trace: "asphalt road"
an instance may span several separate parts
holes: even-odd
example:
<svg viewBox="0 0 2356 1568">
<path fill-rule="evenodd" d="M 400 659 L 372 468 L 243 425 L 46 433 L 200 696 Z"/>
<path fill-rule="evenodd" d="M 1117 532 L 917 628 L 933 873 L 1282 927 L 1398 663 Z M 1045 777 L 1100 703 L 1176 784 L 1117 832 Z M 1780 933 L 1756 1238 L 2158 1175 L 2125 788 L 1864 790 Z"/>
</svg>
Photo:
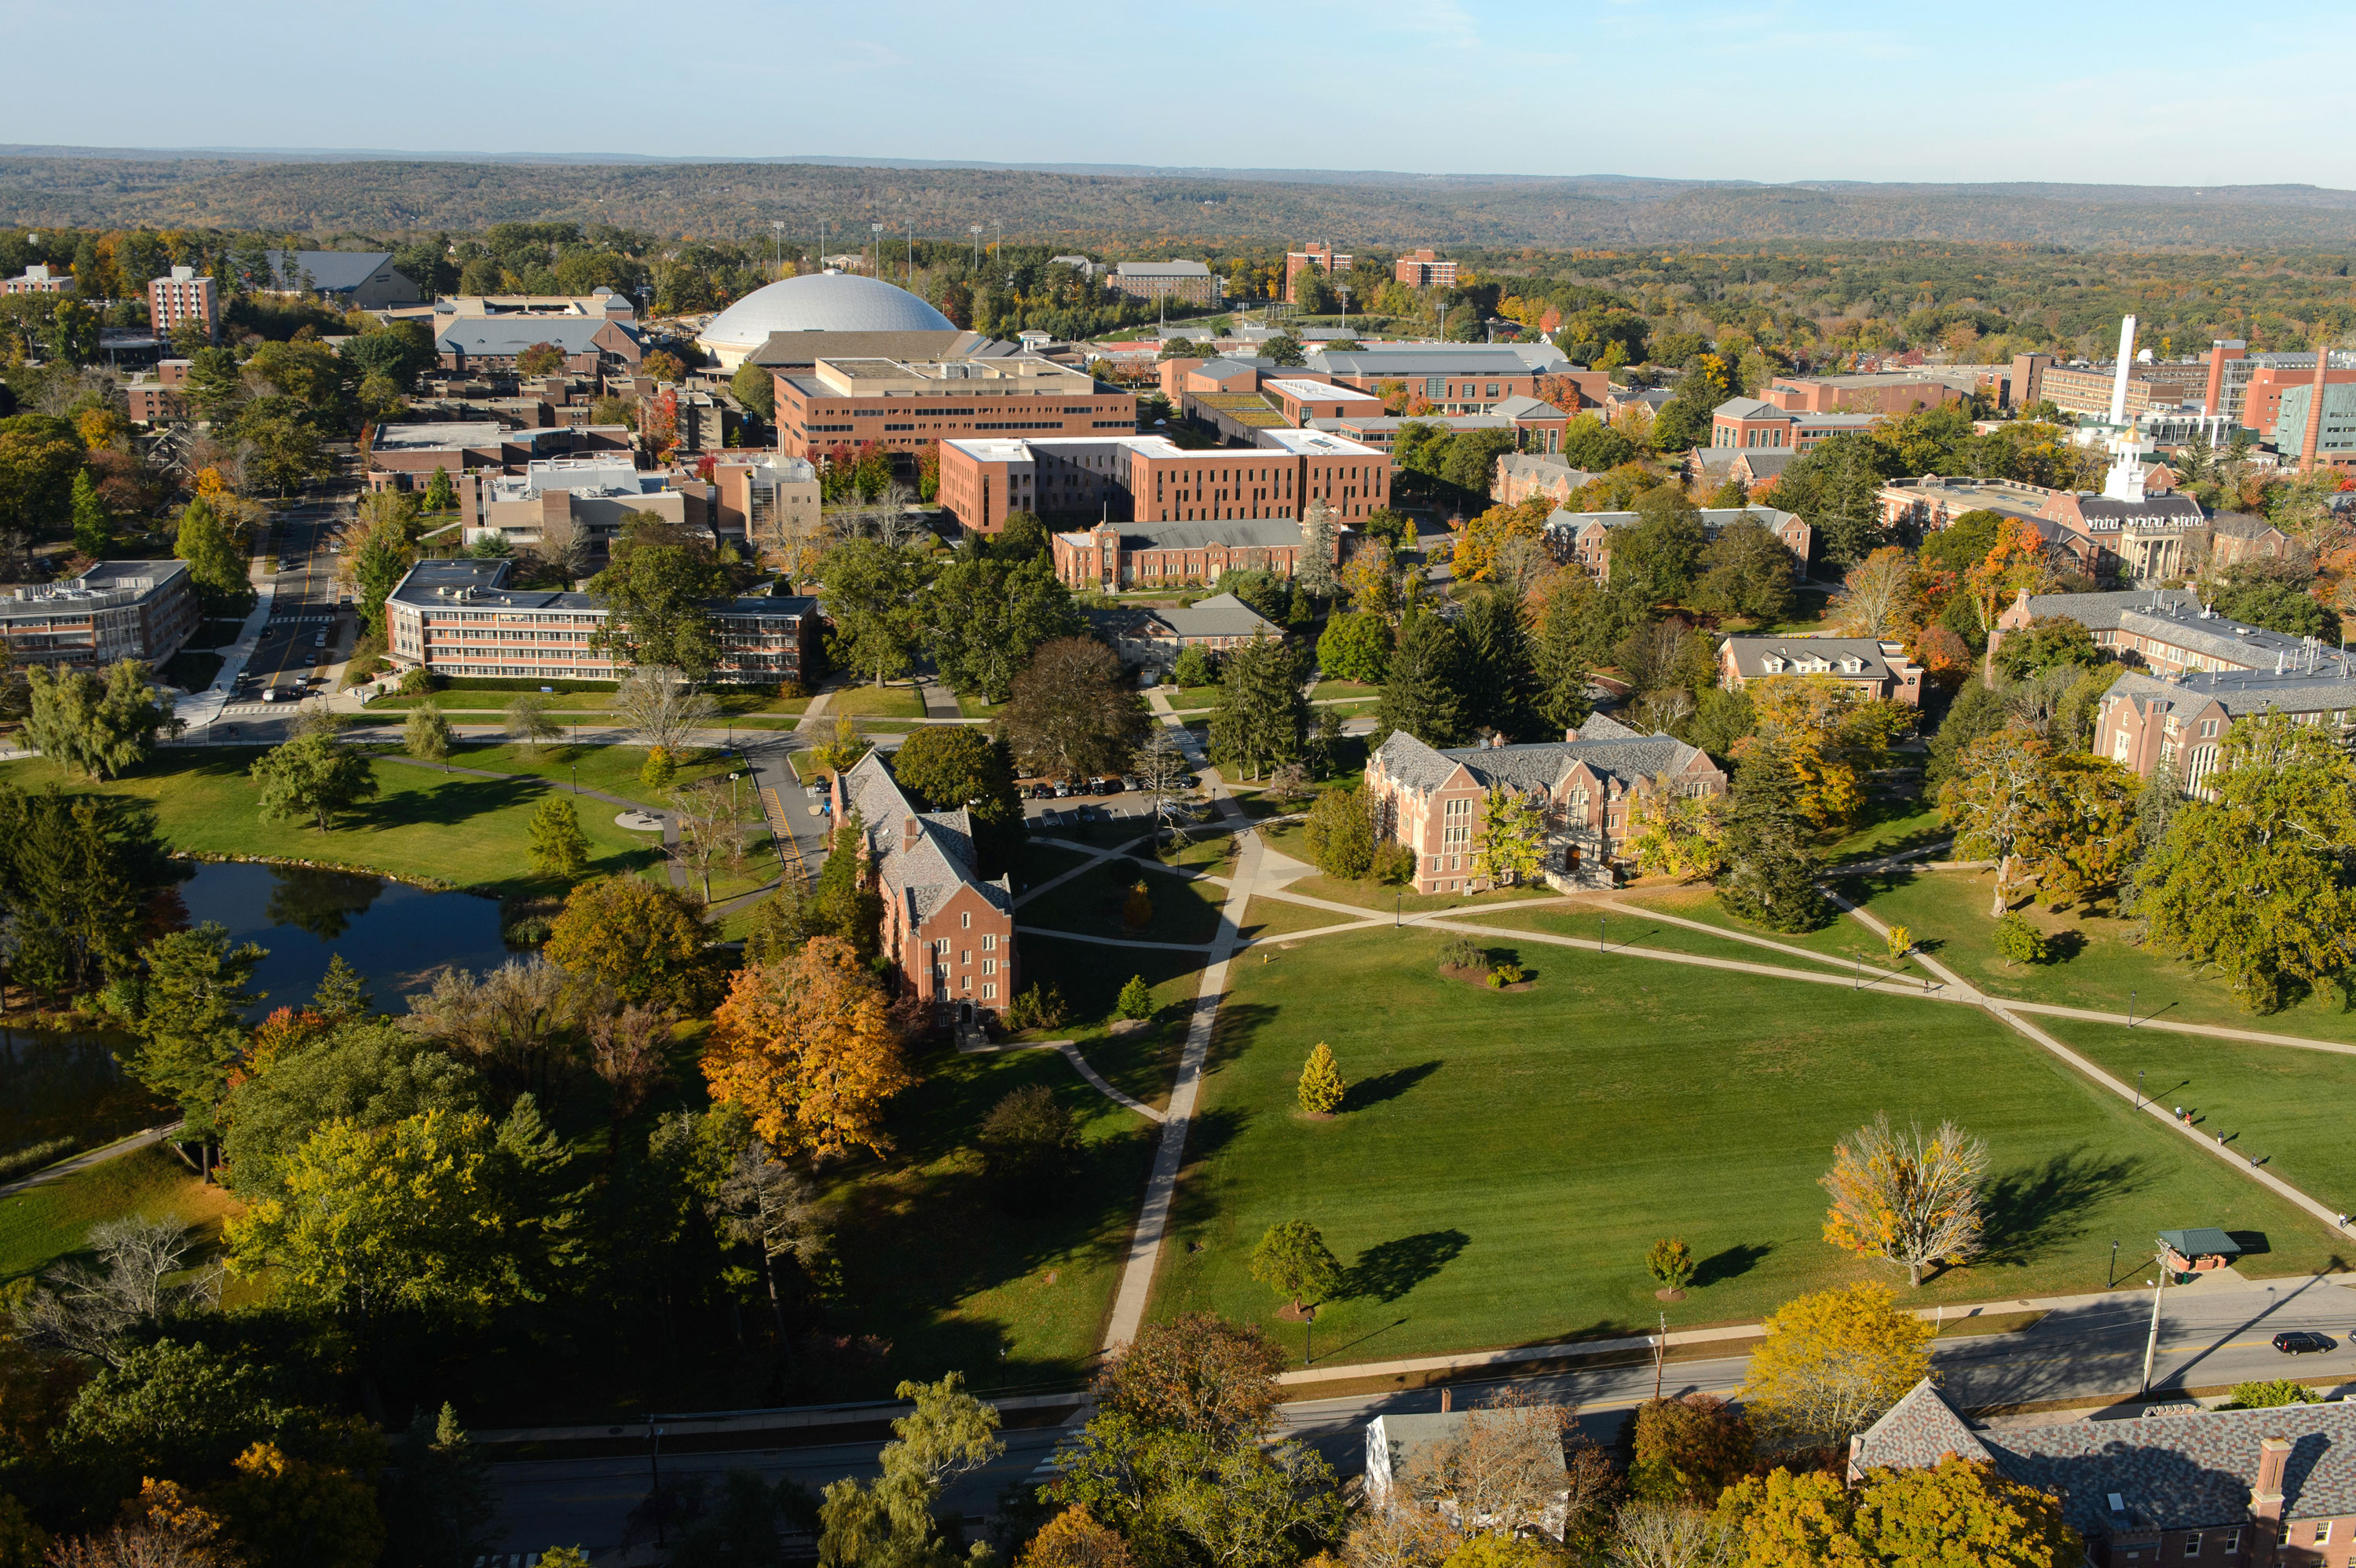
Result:
<svg viewBox="0 0 2356 1568">
<path fill-rule="evenodd" d="M 273 556 L 265 560 L 273 587 L 270 617 L 262 638 L 246 667 L 247 680 L 223 714 L 230 720 L 263 717 L 272 711 L 258 700 L 263 691 L 301 683 L 307 688 L 348 644 L 354 621 L 351 611 L 338 611 L 336 569 L 340 557 L 329 548 L 353 517 L 358 488 L 352 481 L 337 479 L 316 489 L 300 503 L 279 513 L 273 526 Z M 286 562 L 287 571 L 275 571 L 278 560 Z"/>
<path fill-rule="evenodd" d="M 2245 1287 L 2230 1281 L 2169 1293 L 2164 1303 L 2153 1393 L 2180 1399 L 2183 1389 L 2292 1375 L 2309 1381 L 2356 1381 L 2356 1289 L 2307 1280 Z M 1948 1396 L 1966 1406 L 2110 1397 L 2118 1402 L 2098 1415 L 2133 1415 L 2145 1408 L 2138 1393 L 2151 1297 L 2138 1291 L 2054 1311 L 2025 1332 L 1941 1339 L 1933 1358 Z M 537 1551 L 560 1542 L 600 1550 L 619 1545 L 625 1517 L 648 1494 L 648 1463 L 641 1456 L 518 1462 L 494 1467 L 509 1551 Z M 665 1477 L 702 1475 L 715 1487 L 731 1468 L 793 1477 L 815 1488 L 836 1477 L 873 1476 L 878 1444 L 868 1442 L 676 1456 L 663 1460 Z M 1286 1406 L 1287 1433 L 1313 1444 L 1344 1477 L 1362 1468 L 1364 1424 L 1381 1412 L 1436 1410 L 1436 1392 L 1307 1399 Z M 1647 1364 L 1515 1379 L 1537 1392 L 1580 1405 L 1583 1428 L 1599 1442 L 1612 1442 L 1629 1408 L 1653 1395 L 1655 1372 Z M 991 1513 L 1007 1485 L 1044 1479 L 1058 1428 L 1008 1432 L 1004 1456 L 956 1484 L 947 1504 L 967 1517 Z M 1746 1357 L 1668 1361 L 1662 1391 L 1733 1393 L 1744 1381 Z M 2322 1332 L 2337 1342 L 2332 1352 L 2291 1358 L 2272 1349 L 2271 1336 L 2291 1328 Z M 1458 1383 L 1458 1407 L 1480 1402 L 1484 1385 Z"/>
</svg>

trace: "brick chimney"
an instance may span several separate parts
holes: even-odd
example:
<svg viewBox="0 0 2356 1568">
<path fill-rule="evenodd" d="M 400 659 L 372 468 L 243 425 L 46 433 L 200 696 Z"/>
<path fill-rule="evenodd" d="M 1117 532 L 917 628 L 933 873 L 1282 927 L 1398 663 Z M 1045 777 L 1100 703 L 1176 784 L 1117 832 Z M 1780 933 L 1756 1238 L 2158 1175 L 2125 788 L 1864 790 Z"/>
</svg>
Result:
<svg viewBox="0 0 2356 1568">
<path fill-rule="evenodd" d="M 918 818 L 913 815 L 905 818 L 904 827 L 903 853 L 910 852 L 916 848 L 922 837 L 922 827 Z"/>
<path fill-rule="evenodd" d="M 2319 344 L 2300 454 L 2300 473 L 2311 472 L 2315 465 L 2319 445 L 2329 356 L 2329 348 Z"/>
<path fill-rule="evenodd" d="M 2273 1527 L 2269 1532 L 2278 1538 L 2285 1503 L 2283 1487 L 2286 1467 L 2293 1445 L 2287 1438 L 2267 1436 L 2261 1441 L 2258 1472 L 2250 1501 L 2253 1518 Z"/>
</svg>

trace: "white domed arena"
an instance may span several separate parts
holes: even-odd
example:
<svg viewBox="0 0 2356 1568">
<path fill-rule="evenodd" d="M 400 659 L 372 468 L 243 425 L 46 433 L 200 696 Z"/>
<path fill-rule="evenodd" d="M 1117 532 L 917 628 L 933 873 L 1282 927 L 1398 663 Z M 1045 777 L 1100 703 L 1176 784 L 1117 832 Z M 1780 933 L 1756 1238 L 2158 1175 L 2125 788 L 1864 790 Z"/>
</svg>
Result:
<svg viewBox="0 0 2356 1568">
<path fill-rule="evenodd" d="M 954 324 L 919 296 L 881 280 L 830 270 L 769 283 L 737 301 L 715 316 L 696 340 L 698 347 L 716 359 L 723 369 L 733 371 L 775 333 L 807 331 L 855 332 L 957 331 Z"/>
</svg>

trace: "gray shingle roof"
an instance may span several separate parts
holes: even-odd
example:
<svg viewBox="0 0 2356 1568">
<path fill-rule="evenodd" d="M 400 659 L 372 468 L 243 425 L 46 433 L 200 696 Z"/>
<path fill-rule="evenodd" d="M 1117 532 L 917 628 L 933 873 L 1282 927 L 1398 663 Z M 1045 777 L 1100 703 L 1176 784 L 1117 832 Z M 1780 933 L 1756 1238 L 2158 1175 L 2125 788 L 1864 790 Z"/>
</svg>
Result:
<svg viewBox="0 0 2356 1568">
<path fill-rule="evenodd" d="M 589 317 L 493 316 L 453 318 L 436 336 L 436 347 L 439 351 L 496 357 L 519 354 L 535 344 L 552 344 L 569 355 L 596 351 L 595 334 L 611 325 L 636 338 L 637 333 L 626 324 Z"/>
<path fill-rule="evenodd" d="M 1934 1467 L 1948 1453 L 1973 1462 L 1989 1462 L 1991 1456 L 1964 1419 L 1938 1393 L 1927 1376 L 1851 1444 L 1851 1470 L 1859 1471 L 1879 1467 L 1905 1468 Z"/>
<path fill-rule="evenodd" d="M 1151 613 L 1180 636 L 1249 636 L 1259 635 L 1281 638 L 1284 630 L 1263 617 L 1233 593 L 1223 593 L 1198 601 L 1192 607 L 1161 607 Z"/>
<path fill-rule="evenodd" d="M 2189 714 L 2215 703 L 2232 719 L 2276 709 L 2291 713 L 2356 709 L 2356 667 L 2342 663 L 2339 654 L 2329 653 L 2314 676 L 2291 673 L 2277 676 L 2269 670 L 2199 672 L 2179 682 L 2134 669 L 2120 677 L 2104 697 L 2104 702 L 2133 698 L 2149 709 Z"/>
<path fill-rule="evenodd" d="M 2263 1439 L 2282 1437 L 2292 1445 L 2283 1479 L 2284 1517 L 2293 1522 L 2356 1513 L 2356 1403 L 2342 1402 L 2255 1410 L 2195 1410 L 2155 1417 L 2068 1422 L 2049 1426 L 1973 1432 L 1925 1380 L 1859 1440 L 1855 1462 L 1862 1468 L 1933 1466 L 1948 1450 L 1974 1458 L 1956 1445 L 1968 1440 L 2007 1476 L 2060 1497 L 2067 1522 L 2089 1538 L 2120 1530 L 2161 1531 L 2209 1530 L 2247 1525 Z M 2115 1494 L 2124 1506 L 2117 1513 L 2109 1505 Z"/>
<path fill-rule="evenodd" d="M 2180 605 L 2198 613 L 2201 599 L 2185 589 L 2137 589 L 2130 593 L 2031 593 L 2029 597 L 2029 614 L 2064 614 L 2090 631 L 2118 631 L 2118 615 L 2125 610 L 2144 610 L 2159 605 Z"/>
<path fill-rule="evenodd" d="M 1264 518 L 1136 523 L 1122 525 L 1121 546 L 1124 551 L 1141 549 L 1194 549 L 1219 544 L 1229 548 L 1298 546 L 1301 541 L 1301 528 L 1298 519 Z M 1085 540 L 1085 534 L 1073 536 Z"/>
<path fill-rule="evenodd" d="M 1579 740 L 1436 750 L 1405 731 L 1394 731 L 1376 753 L 1390 779 L 1420 794 L 1440 786 L 1461 766 L 1483 787 L 1552 792 L 1573 769 L 1583 763 L 1598 778 L 1632 787 L 1642 780 L 1682 769 L 1697 754 L 1696 749 L 1665 734 L 1641 736 L 1613 722 L 1611 735 L 1582 730 Z"/>
<path fill-rule="evenodd" d="M 1565 417 L 1564 411 L 1537 398 L 1521 395 L 1503 399 L 1490 408 L 1491 413 L 1511 419 L 1539 419 Z"/>
<path fill-rule="evenodd" d="M 271 266 L 283 284 L 292 284 L 306 279 L 309 289 L 335 293 L 350 291 L 369 281 L 391 258 L 391 252 L 358 252 L 307 251 L 289 251 L 274 250 L 269 252 Z"/>
<path fill-rule="evenodd" d="M 919 813 L 896 783 L 881 751 L 873 750 L 843 775 L 847 801 L 860 814 L 876 865 L 879 886 L 886 898 L 902 900 L 916 921 L 927 918 L 961 887 L 971 886 L 995 909 L 1011 912 L 1013 902 L 1007 880 L 984 880 L 976 876 L 970 819 L 963 805 L 948 812 Z M 905 826 L 912 817 L 919 829 L 914 845 L 907 842 Z"/>
<path fill-rule="evenodd" d="M 1879 640 L 1863 638 L 1793 638 L 1730 636 L 1722 645 L 1733 655 L 1737 669 L 1745 679 L 1763 678 L 1775 674 L 1830 674 L 1850 679 L 1890 679 L 1891 673 Z M 1820 659 L 1829 662 L 1830 670 L 1809 671 L 1793 668 L 1794 665 Z M 1857 672 L 1842 669 L 1843 661 L 1853 658 L 1862 667 Z M 1765 662 L 1772 656 L 1782 660 L 1785 667 L 1771 671 Z"/>
<path fill-rule="evenodd" d="M 1436 346 L 1426 347 L 1388 347 L 1355 350 L 1326 350 L 1317 354 L 1318 368 L 1335 374 L 1421 376 L 1468 375 L 1524 375 L 1536 367 L 1512 346 Z"/>
</svg>

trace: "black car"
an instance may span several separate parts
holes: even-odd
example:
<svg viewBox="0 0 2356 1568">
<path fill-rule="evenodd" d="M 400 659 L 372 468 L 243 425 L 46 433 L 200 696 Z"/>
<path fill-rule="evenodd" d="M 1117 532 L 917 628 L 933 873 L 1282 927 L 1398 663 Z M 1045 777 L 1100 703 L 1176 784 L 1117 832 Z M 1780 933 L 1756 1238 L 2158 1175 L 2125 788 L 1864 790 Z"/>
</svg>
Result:
<svg viewBox="0 0 2356 1568">
<path fill-rule="evenodd" d="M 2329 1351 L 2336 1348 L 2335 1341 L 2324 1335 L 2307 1331 L 2288 1331 L 2276 1335 L 2271 1343 L 2278 1352 L 2290 1355 Z"/>
</svg>

